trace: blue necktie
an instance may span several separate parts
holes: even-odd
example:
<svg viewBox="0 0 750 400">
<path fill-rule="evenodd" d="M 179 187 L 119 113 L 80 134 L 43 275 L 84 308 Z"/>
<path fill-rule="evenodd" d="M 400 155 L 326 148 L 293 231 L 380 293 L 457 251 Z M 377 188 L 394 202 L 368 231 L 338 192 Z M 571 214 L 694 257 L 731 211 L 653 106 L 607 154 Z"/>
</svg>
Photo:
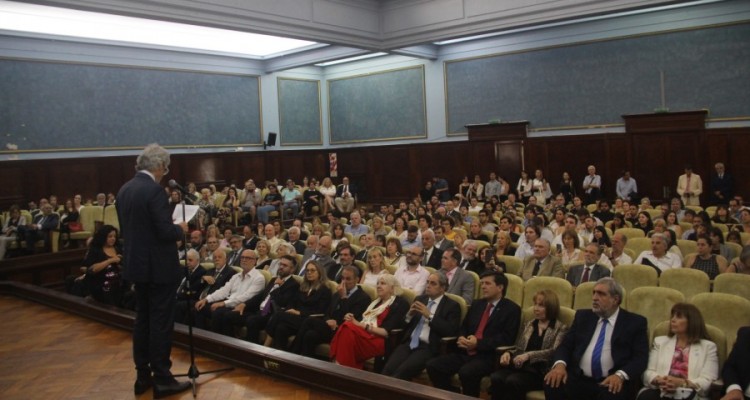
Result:
<svg viewBox="0 0 750 400">
<path fill-rule="evenodd" d="M 425 318 L 422 314 L 419 321 L 412 334 L 410 344 L 410 349 L 415 350 L 419 345 L 421 332 L 423 328 L 425 320 Z M 427 306 L 428 311 L 431 310 L 434 300 L 429 300 Z"/>
<path fill-rule="evenodd" d="M 602 327 L 600 333 L 598 337 L 592 354 L 591 369 L 592 377 L 597 380 L 601 379 L 603 377 L 603 373 L 601 364 L 601 360 L 602 352 L 604 345 L 608 320 L 606 319 L 602 319 Z"/>
</svg>

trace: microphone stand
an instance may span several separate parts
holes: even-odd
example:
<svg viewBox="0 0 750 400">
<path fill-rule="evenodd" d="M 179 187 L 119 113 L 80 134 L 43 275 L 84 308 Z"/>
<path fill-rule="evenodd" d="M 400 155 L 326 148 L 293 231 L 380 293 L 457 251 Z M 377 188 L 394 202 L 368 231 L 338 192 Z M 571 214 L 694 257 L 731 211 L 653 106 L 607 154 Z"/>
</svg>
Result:
<svg viewBox="0 0 750 400">
<path fill-rule="evenodd" d="M 196 380 L 201 374 L 211 374 L 235 370 L 233 367 L 222 368 L 208 371 L 201 373 L 197 367 L 195 361 L 195 351 L 193 338 L 194 310 L 190 303 L 190 297 L 192 293 L 190 281 L 190 272 L 187 261 L 187 233 L 183 233 L 183 239 L 186 249 L 183 255 L 183 260 L 185 264 L 185 284 L 187 294 L 185 298 L 187 309 L 188 343 L 191 364 L 187 373 L 183 374 L 173 375 L 176 377 L 187 377 L 191 380 L 193 398 L 196 398 L 197 393 Z M 185 203 L 184 196 L 181 202 L 183 222 L 187 223 L 186 218 Z"/>
</svg>

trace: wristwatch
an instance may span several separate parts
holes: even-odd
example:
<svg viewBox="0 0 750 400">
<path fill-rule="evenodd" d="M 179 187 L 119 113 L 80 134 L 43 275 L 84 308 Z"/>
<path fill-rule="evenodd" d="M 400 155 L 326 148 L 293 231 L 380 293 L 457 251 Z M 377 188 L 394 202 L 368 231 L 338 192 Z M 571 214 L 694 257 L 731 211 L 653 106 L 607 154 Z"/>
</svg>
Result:
<svg viewBox="0 0 750 400">
<path fill-rule="evenodd" d="M 615 371 L 615 375 L 619 377 L 623 382 L 627 381 L 625 374 L 621 371 L 617 371 L 616 373 Z"/>
</svg>

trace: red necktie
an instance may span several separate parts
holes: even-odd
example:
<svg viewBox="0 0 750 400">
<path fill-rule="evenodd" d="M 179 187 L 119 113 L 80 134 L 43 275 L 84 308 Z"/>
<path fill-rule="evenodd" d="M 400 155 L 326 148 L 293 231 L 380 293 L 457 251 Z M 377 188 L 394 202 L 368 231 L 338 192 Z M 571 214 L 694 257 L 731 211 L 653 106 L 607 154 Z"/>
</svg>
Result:
<svg viewBox="0 0 750 400">
<path fill-rule="evenodd" d="M 581 280 L 581 283 L 584 283 L 589 281 L 589 274 L 590 270 L 588 267 L 584 267 L 584 271 L 583 276 Z"/>
<path fill-rule="evenodd" d="M 481 340 L 483 337 L 483 332 L 486 326 L 489 319 L 491 310 L 493 306 L 492 303 L 488 303 L 486 308 L 483 313 L 482 317 L 479 324 L 474 336 L 476 337 L 477 341 Z M 473 355 L 477 353 L 476 349 L 467 352 L 469 355 Z"/>
</svg>

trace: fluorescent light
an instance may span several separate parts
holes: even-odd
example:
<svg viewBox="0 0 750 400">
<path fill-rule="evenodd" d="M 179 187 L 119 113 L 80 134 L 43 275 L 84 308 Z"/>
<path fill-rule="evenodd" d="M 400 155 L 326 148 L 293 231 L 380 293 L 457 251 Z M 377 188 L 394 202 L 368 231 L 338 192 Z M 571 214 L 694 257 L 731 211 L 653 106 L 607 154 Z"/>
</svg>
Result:
<svg viewBox="0 0 750 400">
<path fill-rule="evenodd" d="M 432 43 L 439 46 L 451 44 L 482 39 L 497 36 L 506 35 L 528 31 L 568 25 L 627 16 L 632 15 L 636 15 L 666 10 L 693 6 L 718 2 L 723 0 L 699 0 L 690 2 L 653 7 L 651 8 L 639 9 L 597 16 L 588 17 L 564 21 L 550 23 L 503 31 L 445 40 Z"/>
<path fill-rule="evenodd" d="M 5 1 L 0 1 L 0 30 L 92 40 L 149 45 L 159 47 L 199 50 L 256 58 L 269 58 L 296 50 L 322 46 L 314 42 L 214 28 L 91 12 Z"/>
<path fill-rule="evenodd" d="M 314 64 L 315 66 L 324 67 L 339 64 L 362 60 L 372 58 L 383 56 L 389 54 L 385 52 L 376 52 L 378 53 L 373 53 L 352 57 L 336 60 L 320 63 Z"/>
</svg>

